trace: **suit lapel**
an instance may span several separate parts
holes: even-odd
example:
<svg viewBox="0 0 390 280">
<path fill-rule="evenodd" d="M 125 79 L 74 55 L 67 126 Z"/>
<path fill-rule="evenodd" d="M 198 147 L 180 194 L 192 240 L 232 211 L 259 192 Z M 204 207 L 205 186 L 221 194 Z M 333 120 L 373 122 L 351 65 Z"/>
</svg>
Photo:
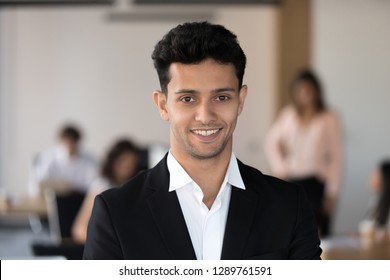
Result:
<svg viewBox="0 0 390 280">
<path fill-rule="evenodd" d="M 161 236 L 169 252 L 173 259 L 196 259 L 195 253 L 182 211 L 176 193 L 177 192 L 168 192 L 169 184 L 169 172 L 166 163 L 166 156 L 153 170 L 148 183 L 149 188 L 153 189 L 154 193 L 148 198 L 148 205 Z"/>
<path fill-rule="evenodd" d="M 241 163 L 240 170 L 246 189 L 244 190 L 232 187 L 232 190 L 227 220 L 224 237 L 221 259 L 241 259 L 243 251 L 249 235 L 251 226 L 255 217 L 256 209 L 258 201 L 258 194 L 252 191 L 251 182 L 245 178 L 245 170 Z"/>
<path fill-rule="evenodd" d="M 162 238 L 172 259 L 197 259 L 194 251 L 191 240 L 176 192 L 168 192 L 169 184 L 169 172 L 166 163 L 166 156 L 152 171 L 147 182 L 147 186 L 154 191 L 149 197 L 147 202 L 152 215 Z M 243 164 L 239 162 L 240 172 L 246 187 L 245 191 L 232 186 L 232 190 L 224 238 L 221 259 L 241 259 L 250 231 L 254 219 L 259 198 L 257 193 L 253 191 L 252 181 L 250 179 Z"/>
</svg>

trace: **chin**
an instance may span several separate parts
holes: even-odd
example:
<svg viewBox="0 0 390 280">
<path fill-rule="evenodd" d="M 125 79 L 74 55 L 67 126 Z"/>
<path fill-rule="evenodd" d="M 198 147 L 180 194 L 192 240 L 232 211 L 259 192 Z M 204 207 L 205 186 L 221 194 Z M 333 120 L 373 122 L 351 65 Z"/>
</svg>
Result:
<svg viewBox="0 0 390 280">
<path fill-rule="evenodd" d="M 225 147 L 220 147 L 215 149 L 206 151 L 204 150 L 202 151 L 198 149 L 191 149 L 189 153 L 193 157 L 198 159 L 205 160 L 215 158 L 222 154 L 225 149 L 223 148 Z"/>
</svg>

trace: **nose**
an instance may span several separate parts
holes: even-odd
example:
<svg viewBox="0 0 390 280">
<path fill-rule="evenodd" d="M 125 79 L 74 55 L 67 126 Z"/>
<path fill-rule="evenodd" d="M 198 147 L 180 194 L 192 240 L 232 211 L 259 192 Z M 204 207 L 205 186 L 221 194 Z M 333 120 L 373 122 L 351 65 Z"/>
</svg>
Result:
<svg viewBox="0 0 390 280">
<path fill-rule="evenodd" d="M 212 102 L 202 102 L 197 108 L 195 120 L 205 125 L 208 125 L 217 119 L 217 117 L 214 106 L 210 103 Z"/>
</svg>

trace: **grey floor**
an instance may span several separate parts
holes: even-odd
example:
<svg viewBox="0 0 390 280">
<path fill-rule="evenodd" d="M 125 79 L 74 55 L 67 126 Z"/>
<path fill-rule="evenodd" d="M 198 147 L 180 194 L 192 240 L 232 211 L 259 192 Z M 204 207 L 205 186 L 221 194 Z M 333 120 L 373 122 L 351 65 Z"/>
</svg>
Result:
<svg viewBox="0 0 390 280">
<path fill-rule="evenodd" d="M 35 242 L 50 242 L 50 237 L 49 232 L 47 228 L 43 222 L 41 229 L 39 224 L 31 224 L 31 220 L 27 217 L 0 217 L 0 259 L 30 259 L 34 258 L 33 253 L 31 249 L 31 244 Z"/>
</svg>

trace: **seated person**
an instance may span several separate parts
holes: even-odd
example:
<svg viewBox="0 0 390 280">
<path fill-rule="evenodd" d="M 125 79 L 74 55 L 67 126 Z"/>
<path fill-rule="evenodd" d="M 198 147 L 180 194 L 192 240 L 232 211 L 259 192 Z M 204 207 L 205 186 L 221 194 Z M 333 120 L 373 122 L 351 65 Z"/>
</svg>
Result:
<svg viewBox="0 0 390 280">
<path fill-rule="evenodd" d="M 122 139 L 117 142 L 109 151 L 102 166 L 101 176 L 94 181 L 88 194 L 85 199 L 72 227 L 72 236 L 75 241 L 81 243 L 85 243 L 88 223 L 91 215 L 95 196 L 105 190 L 112 187 L 118 187 L 138 173 L 140 160 L 140 150 L 135 144 L 128 140 Z"/>
<path fill-rule="evenodd" d="M 390 234 L 389 222 L 390 202 L 390 160 L 386 161 L 383 161 L 380 165 L 372 174 L 370 180 L 370 186 L 373 191 L 377 194 L 376 202 L 372 212 L 369 219 L 363 221 L 360 225 L 361 231 L 364 231 L 365 234 L 368 234 L 376 240 L 378 241 L 384 240 L 389 238 Z"/>
<path fill-rule="evenodd" d="M 30 195 L 35 196 L 39 195 L 42 188 L 50 188 L 60 192 L 73 191 L 81 193 L 86 193 L 91 183 L 97 177 L 97 166 L 93 157 L 86 153 L 81 151 L 80 144 L 82 137 L 80 130 L 76 127 L 72 125 L 65 125 L 60 131 L 58 144 L 39 155 L 33 165 L 32 172 L 32 176 L 29 183 L 29 189 Z"/>
</svg>

